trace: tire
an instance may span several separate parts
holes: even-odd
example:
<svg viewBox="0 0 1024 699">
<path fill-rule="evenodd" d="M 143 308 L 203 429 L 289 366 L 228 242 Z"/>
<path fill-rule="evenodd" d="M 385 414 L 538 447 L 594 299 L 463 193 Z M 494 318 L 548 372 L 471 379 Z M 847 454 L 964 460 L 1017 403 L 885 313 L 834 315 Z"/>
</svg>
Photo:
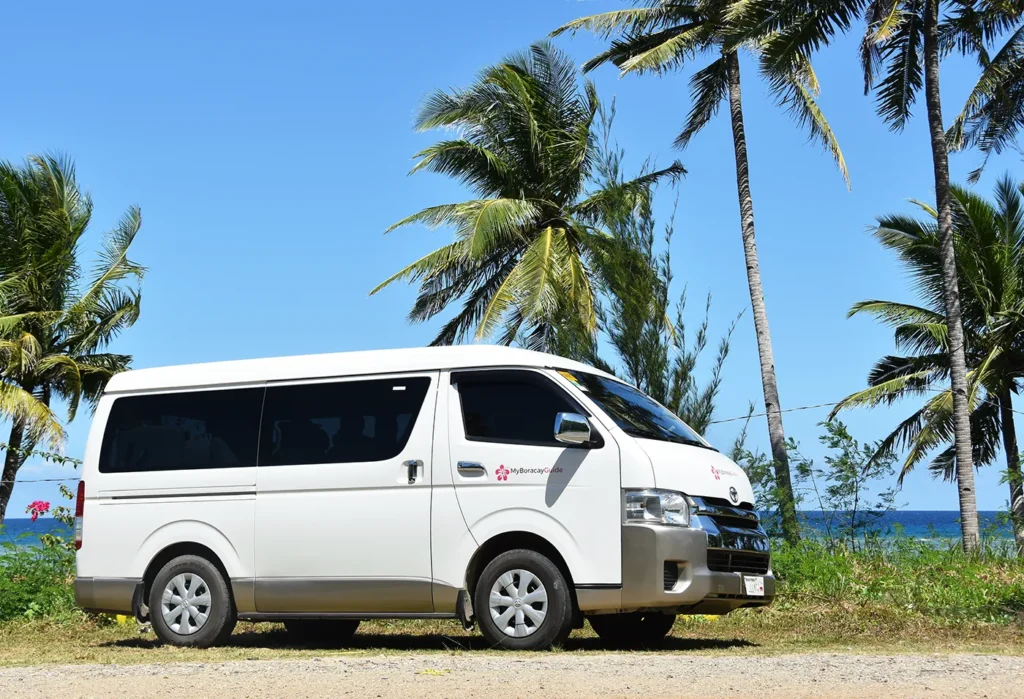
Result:
<svg viewBox="0 0 1024 699">
<path fill-rule="evenodd" d="M 297 619 L 286 620 L 284 624 L 290 639 L 294 644 L 322 648 L 327 648 L 343 646 L 351 640 L 360 624 L 360 620 L 338 619 Z"/>
<path fill-rule="evenodd" d="M 148 601 L 153 629 L 159 638 L 169 645 L 204 648 L 225 643 L 236 625 L 236 611 L 230 590 L 223 576 L 216 566 L 200 556 L 185 555 L 174 558 L 161 568 L 153 580 Z M 180 604 L 183 598 L 188 604 Z"/>
<path fill-rule="evenodd" d="M 542 650 L 563 642 L 571 632 L 573 621 L 573 606 L 570 590 L 563 574 L 546 556 L 531 550 L 517 549 L 500 554 L 485 567 L 476 584 L 474 595 L 474 611 L 485 639 L 493 647 L 520 650 Z M 496 594 L 495 606 L 491 605 L 492 589 Z M 502 599 L 509 604 L 501 605 Z M 525 582 L 525 591 L 520 589 Z M 515 601 L 521 604 L 516 608 Z"/>
<path fill-rule="evenodd" d="M 634 613 L 595 615 L 588 618 L 592 628 L 605 643 L 615 646 L 638 647 L 657 645 L 669 634 L 676 620 L 676 615 L 657 612 L 634 612 Z"/>
</svg>

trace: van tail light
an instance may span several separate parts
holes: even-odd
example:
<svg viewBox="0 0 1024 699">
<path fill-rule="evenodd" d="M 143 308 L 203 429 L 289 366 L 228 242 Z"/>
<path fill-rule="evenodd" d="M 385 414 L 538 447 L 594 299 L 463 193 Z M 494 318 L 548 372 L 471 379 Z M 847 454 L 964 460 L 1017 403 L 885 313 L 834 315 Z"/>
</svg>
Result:
<svg viewBox="0 0 1024 699">
<path fill-rule="evenodd" d="M 75 508 L 75 522 L 74 527 L 75 547 L 76 551 L 82 548 L 83 540 L 83 525 L 84 513 L 85 491 L 85 484 L 84 480 L 80 480 L 78 484 Z"/>
</svg>

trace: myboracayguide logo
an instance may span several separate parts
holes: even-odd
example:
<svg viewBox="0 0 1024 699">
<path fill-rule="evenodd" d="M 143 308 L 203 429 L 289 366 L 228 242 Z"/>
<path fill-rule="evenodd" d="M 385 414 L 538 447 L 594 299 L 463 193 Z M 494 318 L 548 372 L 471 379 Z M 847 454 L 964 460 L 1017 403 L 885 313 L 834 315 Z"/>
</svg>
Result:
<svg viewBox="0 0 1024 699">
<path fill-rule="evenodd" d="M 500 481 L 507 481 L 510 475 L 514 476 L 529 475 L 543 475 L 563 472 L 563 467 L 538 467 L 534 468 L 526 467 L 521 467 L 509 468 L 504 465 L 500 465 L 495 471 L 496 478 Z"/>
</svg>

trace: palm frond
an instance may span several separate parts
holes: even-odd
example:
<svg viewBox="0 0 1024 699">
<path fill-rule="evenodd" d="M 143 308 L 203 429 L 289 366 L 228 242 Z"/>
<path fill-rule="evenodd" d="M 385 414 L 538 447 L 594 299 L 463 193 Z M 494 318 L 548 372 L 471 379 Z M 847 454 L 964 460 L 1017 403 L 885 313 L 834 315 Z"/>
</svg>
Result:
<svg viewBox="0 0 1024 699">
<path fill-rule="evenodd" d="M 868 28 L 870 36 L 864 40 L 878 47 L 880 61 L 885 73 L 877 89 L 877 111 L 893 130 L 902 130 L 912 113 L 912 108 L 923 85 L 923 64 L 922 60 L 923 38 L 923 19 L 921 10 L 924 0 L 907 0 L 907 8 L 901 11 L 900 20 L 891 22 L 885 35 L 877 35 L 877 29 Z"/>
<path fill-rule="evenodd" d="M 717 113 L 728 92 L 729 79 L 728 57 L 724 55 L 693 74 L 690 80 L 691 99 L 692 105 L 683 129 L 675 141 L 675 146 L 681 149 L 686 147 L 694 136 L 705 127 Z"/>
<path fill-rule="evenodd" d="M 551 36 L 558 36 L 564 33 L 573 35 L 580 31 L 588 31 L 602 38 L 606 39 L 617 33 L 638 33 L 647 31 L 668 19 L 675 19 L 675 13 L 670 14 L 667 7 L 643 7 L 612 11 L 588 16 L 577 19 L 563 25 L 552 32 Z"/>
<path fill-rule="evenodd" d="M 848 188 L 851 184 L 846 162 L 838 141 L 830 125 L 821 110 L 815 97 L 818 87 L 817 79 L 809 61 L 799 58 L 787 71 L 772 67 L 762 59 L 762 71 L 768 79 L 771 90 L 780 105 L 789 112 L 800 126 L 808 130 L 810 140 L 819 143 L 833 157 Z"/>
</svg>

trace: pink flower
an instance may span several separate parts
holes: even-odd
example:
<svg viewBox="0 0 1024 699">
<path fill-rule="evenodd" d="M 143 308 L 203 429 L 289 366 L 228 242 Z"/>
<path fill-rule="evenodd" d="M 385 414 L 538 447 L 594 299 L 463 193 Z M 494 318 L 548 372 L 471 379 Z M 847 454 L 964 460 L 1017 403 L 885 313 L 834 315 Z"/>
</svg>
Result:
<svg viewBox="0 0 1024 699">
<path fill-rule="evenodd" d="M 47 513 L 50 509 L 50 503 L 46 501 L 36 500 L 29 504 L 25 512 L 31 515 L 31 521 L 35 522 L 39 516 Z"/>
<path fill-rule="evenodd" d="M 504 466 L 505 465 L 500 465 L 498 469 L 496 469 L 495 473 L 498 481 L 508 481 L 509 469 Z"/>
</svg>

